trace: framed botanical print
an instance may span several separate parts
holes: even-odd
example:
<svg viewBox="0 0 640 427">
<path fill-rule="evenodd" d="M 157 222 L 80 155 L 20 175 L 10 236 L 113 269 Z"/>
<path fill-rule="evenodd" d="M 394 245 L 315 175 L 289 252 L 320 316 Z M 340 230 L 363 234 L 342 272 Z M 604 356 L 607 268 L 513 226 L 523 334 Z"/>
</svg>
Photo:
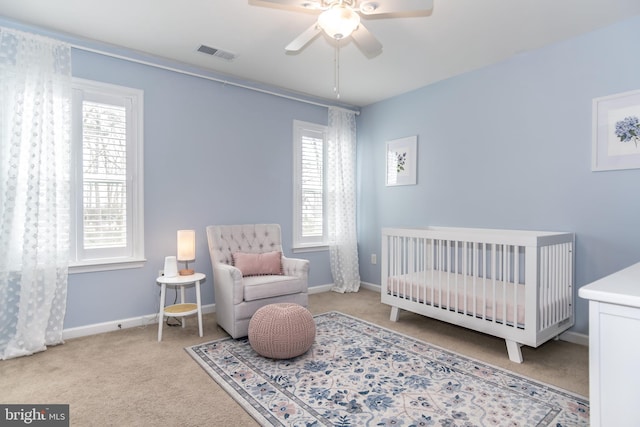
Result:
<svg viewBox="0 0 640 427">
<path fill-rule="evenodd" d="M 637 90 L 594 99 L 593 103 L 592 167 L 592 171 L 599 171 L 640 168 L 640 90 Z"/>
<path fill-rule="evenodd" d="M 417 183 L 417 136 L 407 137 L 388 141 L 386 145 L 386 186 L 412 185 Z"/>
</svg>

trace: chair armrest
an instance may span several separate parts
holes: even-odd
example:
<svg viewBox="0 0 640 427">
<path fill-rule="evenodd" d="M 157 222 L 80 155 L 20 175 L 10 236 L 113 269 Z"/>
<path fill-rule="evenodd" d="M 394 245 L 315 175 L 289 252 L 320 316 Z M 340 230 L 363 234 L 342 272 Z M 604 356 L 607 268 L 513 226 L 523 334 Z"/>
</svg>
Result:
<svg viewBox="0 0 640 427">
<path fill-rule="evenodd" d="M 282 255 L 282 267 L 284 275 L 299 277 L 303 279 L 306 293 L 306 288 L 308 284 L 309 260 L 304 259 L 292 258 L 288 258 Z"/>
<path fill-rule="evenodd" d="M 216 263 L 213 267 L 216 303 L 219 301 L 233 301 L 233 305 L 241 304 L 244 298 L 244 294 L 243 277 L 241 271 L 236 267 L 222 263 Z"/>
</svg>

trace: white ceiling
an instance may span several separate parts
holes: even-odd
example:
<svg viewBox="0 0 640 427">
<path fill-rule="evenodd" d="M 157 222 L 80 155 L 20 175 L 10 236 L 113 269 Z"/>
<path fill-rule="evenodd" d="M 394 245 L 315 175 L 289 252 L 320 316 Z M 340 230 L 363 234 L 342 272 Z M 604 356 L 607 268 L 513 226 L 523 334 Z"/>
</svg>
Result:
<svg viewBox="0 0 640 427">
<path fill-rule="evenodd" d="M 0 16 L 23 23 L 143 52 L 207 69 L 223 75 L 228 75 L 334 101 L 334 49 L 327 39 L 319 37 L 298 54 L 286 54 L 283 47 L 315 22 L 316 13 L 293 11 L 254 0 L 0 0 Z M 366 58 L 351 41 L 346 40 L 340 52 L 340 102 L 356 106 L 364 106 L 507 58 L 513 55 L 581 34 L 640 13 L 640 0 L 435 0 L 432 14 L 428 16 L 362 19 L 367 28 L 383 45 L 383 53 L 373 58 Z M 234 53 L 238 56 L 232 62 L 195 51 L 202 44 Z"/>
</svg>

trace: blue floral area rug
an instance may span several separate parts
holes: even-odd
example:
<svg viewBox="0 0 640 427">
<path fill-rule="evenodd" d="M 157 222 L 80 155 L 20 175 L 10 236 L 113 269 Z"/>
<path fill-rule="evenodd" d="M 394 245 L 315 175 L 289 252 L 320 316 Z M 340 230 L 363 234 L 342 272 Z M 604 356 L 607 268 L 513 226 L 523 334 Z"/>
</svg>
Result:
<svg viewBox="0 0 640 427">
<path fill-rule="evenodd" d="M 335 312 L 314 316 L 317 329 L 316 339 L 310 351 L 299 357 L 286 360 L 275 360 L 264 358 L 253 351 L 247 339 L 235 340 L 228 338 L 186 348 L 187 352 L 247 411 L 262 425 L 289 426 L 504 426 L 587 426 L 589 419 L 588 401 L 584 398 L 562 390 L 477 361 L 350 316 Z"/>
</svg>

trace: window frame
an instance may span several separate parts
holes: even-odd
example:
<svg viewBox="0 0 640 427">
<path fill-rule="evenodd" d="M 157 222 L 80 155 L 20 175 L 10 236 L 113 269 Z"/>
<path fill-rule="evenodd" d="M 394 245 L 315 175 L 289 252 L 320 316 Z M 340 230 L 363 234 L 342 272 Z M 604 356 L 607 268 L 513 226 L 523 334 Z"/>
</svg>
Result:
<svg viewBox="0 0 640 427">
<path fill-rule="evenodd" d="M 142 267 L 146 261 L 144 253 L 144 210 L 143 155 L 144 137 L 143 132 L 144 92 L 138 89 L 78 78 L 73 78 L 72 87 L 71 174 L 70 188 L 71 192 L 69 273 L 78 273 Z M 83 189 L 82 185 L 83 125 L 83 100 L 109 103 L 126 107 L 127 171 L 126 177 L 127 193 L 127 245 L 125 250 L 115 252 L 107 250 L 101 254 L 96 250 L 92 256 L 91 251 L 85 251 L 83 245 Z"/>
<path fill-rule="evenodd" d="M 301 252 L 323 250 L 328 250 L 327 216 L 327 195 L 326 191 L 327 185 L 327 126 L 298 120 L 293 120 L 293 245 L 292 243 L 293 252 Z M 321 238 L 306 238 L 302 236 L 302 205 L 301 201 L 302 197 L 302 140 L 303 136 L 306 131 L 322 134 L 323 144 L 323 185 L 322 194 L 323 216 L 323 232 Z"/>
</svg>

